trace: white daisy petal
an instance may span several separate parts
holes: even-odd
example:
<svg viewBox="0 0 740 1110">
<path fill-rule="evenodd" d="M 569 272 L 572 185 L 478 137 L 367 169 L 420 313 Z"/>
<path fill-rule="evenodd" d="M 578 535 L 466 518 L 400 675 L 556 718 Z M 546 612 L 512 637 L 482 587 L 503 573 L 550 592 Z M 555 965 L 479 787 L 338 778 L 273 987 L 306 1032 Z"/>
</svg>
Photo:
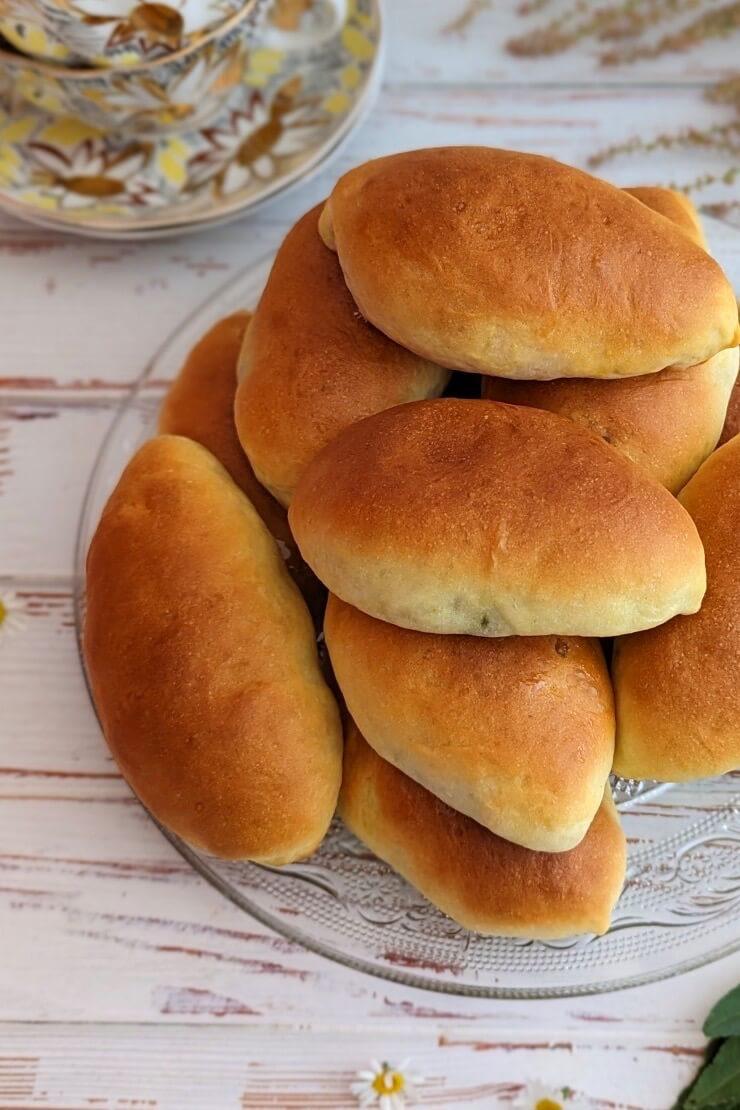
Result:
<svg viewBox="0 0 740 1110">
<path fill-rule="evenodd" d="M 142 152 L 136 151 L 124 159 L 108 167 L 105 176 L 121 181 L 131 177 L 142 169 L 147 157 Z"/>
<path fill-rule="evenodd" d="M 66 209 L 83 209 L 93 206 L 97 203 L 97 199 L 93 196 L 75 192 L 66 188 L 61 198 L 61 206 Z"/>
<path fill-rule="evenodd" d="M 70 164 L 67 172 L 67 176 L 81 176 L 85 175 L 96 176 L 103 172 L 102 161 L 98 153 L 93 150 L 88 144 L 83 142 L 76 147 L 70 157 Z"/>
<path fill-rule="evenodd" d="M 235 163 L 231 163 L 226 170 L 223 176 L 222 185 L 222 190 L 224 194 L 230 194 L 246 186 L 253 176 L 250 167 L 240 165 Z"/>
<path fill-rule="evenodd" d="M 543 1102 L 547 1102 L 564 1110 L 577 1110 L 577 1104 L 570 1099 L 565 1099 L 562 1092 L 562 1088 L 554 1088 L 546 1086 L 538 1081 L 530 1081 L 520 1093 L 514 1105 L 514 1110 L 537 1110 L 538 1105 Z"/>
<path fill-rule="evenodd" d="M 351 1084 L 351 1090 L 361 1107 L 378 1107 L 378 1110 L 406 1110 L 409 1099 L 414 1097 L 414 1082 L 406 1070 L 410 1062 L 407 1058 L 398 1066 L 375 1060 L 371 1061 L 371 1069 L 364 1069 L 358 1072 L 358 1080 Z"/>
<path fill-rule="evenodd" d="M 268 180 L 274 176 L 276 169 L 274 160 L 270 154 L 264 154 L 253 161 L 252 167 L 256 175 L 262 179 Z"/>
<path fill-rule="evenodd" d="M 262 104 L 257 102 L 253 105 L 253 109 L 249 121 L 244 116 L 242 119 L 245 126 L 245 134 L 267 123 L 269 118 L 267 112 Z"/>
<path fill-rule="evenodd" d="M 285 156 L 299 153 L 311 146 L 320 128 L 312 128 L 304 130 L 293 129 L 285 130 L 272 148 L 272 153 L 278 155 Z"/>
<path fill-rule="evenodd" d="M 64 155 L 62 151 L 52 147 L 48 147 L 40 143 L 27 143 L 27 150 L 34 163 L 51 173 L 57 175 L 65 175 L 70 172 L 70 162 Z"/>
</svg>

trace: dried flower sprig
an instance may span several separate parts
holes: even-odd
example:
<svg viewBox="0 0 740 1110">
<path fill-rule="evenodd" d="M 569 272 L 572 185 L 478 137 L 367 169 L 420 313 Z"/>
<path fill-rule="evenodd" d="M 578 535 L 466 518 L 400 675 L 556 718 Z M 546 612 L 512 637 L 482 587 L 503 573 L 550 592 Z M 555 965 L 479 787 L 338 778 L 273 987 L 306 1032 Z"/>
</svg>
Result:
<svg viewBox="0 0 740 1110">
<path fill-rule="evenodd" d="M 456 18 L 442 28 L 442 34 L 447 35 L 460 35 L 465 33 L 465 32 L 481 12 L 491 7 L 491 0 L 468 0 L 464 9 Z"/>
<path fill-rule="evenodd" d="M 661 133 L 646 141 L 636 135 L 623 142 L 611 145 L 589 157 L 588 166 L 596 168 L 621 155 L 644 153 L 683 147 L 700 147 L 733 154 L 740 154 L 740 119 L 725 124 L 714 125 L 704 129 L 689 127 L 673 133 Z"/>
<path fill-rule="evenodd" d="M 740 217 L 740 200 L 735 199 L 730 201 L 722 201 L 714 203 L 704 204 L 702 207 L 702 211 L 709 215 L 719 219 L 729 220 L 735 217 Z"/>
<path fill-rule="evenodd" d="M 740 4 L 735 0 L 707 12 L 707 0 L 624 0 L 595 8 L 585 0 L 577 0 L 566 11 L 546 24 L 509 40 L 505 47 L 513 55 L 534 57 L 561 53 L 580 40 L 591 38 L 601 41 L 626 38 L 637 38 L 650 28 L 681 13 L 700 9 L 700 15 L 678 30 L 663 36 L 654 43 L 639 43 L 621 50 L 612 49 L 601 54 L 600 60 L 605 66 L 626 63 L 643 58 L 654 58 L 669 52 L 685 51 L 706 40 L 724 36 L 740 27 Z M 548 0 L 523 0 L 518 14 L 528 15 L 544 7 Z"/>
<path fill-rule="evenodd" d="M 683 52 L 711 39 L 725 36 L 740 28 L 740 2 L 732 2 L 714 11 L 706 12 L 676 32 L 664 36 L 652 44 L 638 44 L 620 51 L 614 50 L 603 53 L 600 58 L 601 64 L 610 66 L 629 63 L 642 59 L 653 59 L 670 52 Z"/>
<path fill-rule="evenodd" d="M 591 0 L 564 0 L 551 18 L 542 20 L 528 32 L 509 40 L 505 47 L 513 55 L 533 57 L 557 54 L 584 40 L 611 45 L 599 55 L 600 64 L 612 66 L 689 50 L 705 42 L 735 35 L 740 29 L 740 0 L 609 0 L 597 5 Z M 740 73 L 736 73 L 705 90 L 704 95 L 710 102 L 728 107 L 734 117 L 725 122 L 704 126 L 689 125 L 645 138 L 636 135 L 595 152 L 588 160 L 590 168 L 597 168 L 619 157 L 676 150 L 693 150 L 703 155 L 720 155 L 729 165 L 724 169 L 707 169 L 703 164 L 693 180 L 671 186 L 696 195 L 712 187 L 711 202 L 704 202 L 703 210 L 734 222 L 740 218 L 740 202 L 737 198 L 740 173 Z M 518 0 L 517 13 L 521 16 L 530 16 L 554 7 L 553 0 Z M 732 193 L 726 200 L 716 194 L 723 189 Z"/>
<path fill-rule="evenodd" d="M 533 14 L 543 9 L 550 4 L 553 0 L 521 0 L 516 10 L 518 15 L 525 16 Z"/>
<path fill-rule="evenodd" d="M 583 39 L 594 38 L 600 41 L 616 38 L 635 38 L 662 21 L 687 11 L 706 8 L 707 0 L 625 0 L 596 7 L 587 0 L 575 0 L 572 6 L 546 24 L 510 40 L 506 45 L 507 50 L 514 55 L 531 57 L 560 53 Z M 714 14 L 704 11 L 697 24 Z M 530 6 L 526 13 L 534 9 Z"/>
<path fill-rule="evenodd" d="M 713 103 L 727 104 L 735 108 L 736 113 L 740 116 L 740 74 L 717 83 L 705 91 L 705 98 Z"/>
<path fill-rule="evenodd" d="M 713 184 L 721 184 L 726 186 L 730 186 L 734 185 L 736 181 L 740 180 L 740 165 L 734 165 L 727 168 L 724 172 L 715 174 L 709 173 L 700 175 L 692 181 L 684 184 L 680 184 L 671 183 L 670 187 L 676 189 L 686 192 L 688 194 L 697 192 Z"/>
</svg>

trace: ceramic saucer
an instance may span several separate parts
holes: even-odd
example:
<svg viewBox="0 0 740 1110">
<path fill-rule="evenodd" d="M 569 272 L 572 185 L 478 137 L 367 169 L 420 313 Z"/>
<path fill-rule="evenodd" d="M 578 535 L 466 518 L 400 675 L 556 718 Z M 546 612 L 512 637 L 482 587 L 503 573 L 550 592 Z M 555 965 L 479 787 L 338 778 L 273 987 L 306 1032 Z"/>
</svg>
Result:
<svg viewBox="0 0 740 1110">
<path fill-rule="evenodd" d="M 16 216 L 43 225 L 93 236 L 132 239 L 183 233 L 237 217 L 306 176 L 333 154 L 369 109 L 380 84 L 381 0 L 350 0 L 347 20 L 336 38 L 316 49 L 300 53 L 261 48 L 251 50 L 243 79 L 222 112 L 207 127 L 154 140 L 116 139 L 75 120 L 6 96 L 9 106 L 0 109 L 0 206 Z"/>
</svg>

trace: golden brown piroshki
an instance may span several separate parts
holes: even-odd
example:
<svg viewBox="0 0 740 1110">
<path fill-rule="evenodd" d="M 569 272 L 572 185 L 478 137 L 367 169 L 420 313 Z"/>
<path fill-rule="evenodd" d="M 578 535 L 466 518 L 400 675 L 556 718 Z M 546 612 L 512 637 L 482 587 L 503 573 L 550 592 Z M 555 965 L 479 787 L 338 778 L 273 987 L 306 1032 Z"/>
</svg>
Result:
<svg viewBox="0 0 740 1110">
<path fill-rule="evenodd" d="M 334 811 L 341 775 L 341 728 L 337 706 L 321 675 L 310 616 L 270 534 L 249 501 L 207 449 L 183 437 L 161 436 L 147 442 L 130 461 L 104 510 L 88 554 L 84 651 L 92 692 L 105 737 L 126 779 L 155 817 L 193 846 L 219 856 L 281 864 L 309 855 L 323 838 Z"/>
<path fill-rule="evenodd" d="M 730 440 L 740 433 L 740 378 L 735 384 L 731 394 L 727 410 L 725 421 L 718 445 L 722 445 Z"/>
<path fill-rule="evenodd" d="M 672 365 L 693 366 L 740 342 L 737 307 L 733 291 L 717 262 L 671 222 L 619 188 L 549 158 L 481 147 L 452 147 L 407 152 L 373 160 L 346 173 L 334 187 L 318 224 L 326 243 L 336 249 L 347 284 L 362 314 L 394 340 L 428 359 L 451 368 L 513 378 L 544 379 L 567 377 L 617 378 L 655 372 Z"/>
<path fill-rule="evenodd" d="M 348 292 L 335 254 L 326 248 L 318 234 L 319 206 L 304 215 L 286 237 L 277 254 L 266 286 L 247 331 L 240 359 L 235 414 L 239 438 L 259 479 L 283 505 L 288 505 L 298 481 L 313 457 L 340 431 L 360 418 L 401 403 L 440 394 L 449 380 L 449 372 L 397 345 L 363 319 Z"/>
<path fill-rule="evenodd" d="M 680 494 L 680 500 L 694 519 L 706 551 L 707 592 L 699 613 L 681 616 L 657 628 L 615 641 L 613 671 L 618 723 L 614 770 L 625 777 L 683 781 L 720 774 L 740 768 L 740 437 L 736 437 L 711 455 Z"/>
<path fill-rule="evenodd" d="M 588 932 L 605 933 L 624 881 L 626 846 L 618 815 L 608 790 L 588 831 L 578 846 L 562 854 L 534 852 L 500 838 L 466 816 L 455 811 L 382 758 L 366 742 L 354 724 L 350 723 L 345 746 L 344 769 L 339 811 L 348 827 L 370 848 L 455 921 L 469 929 L 484 934 L 550 939 Z"/>
<path fill-rule="evenodd" d="M 673 492 L 679 491 L 717 444 L 726 418 L 727 406 L 738 371 L 738 348 L 725 350 L 695 367 L 665 369 L 654 374 L 640 375 L 618 381 L 589 378 L 522 381 L 485 376 L 481 381 L 484 398 L 541 408 L 564 415 L 595 432 Z M 677 225 L 700 246 L 707 247 L 697 209 L 685 195 L 669 188 L 635 187 L 626 191 Z"/>
<path fill-rule="evenodd" d="M 489 399 L 552 411 L 570 419 L 598 435 L 673 493 L 680 490 L 717 445 L 726 419 L 728 404 L 738 374 L 738 347 L 721 352 L 700 365 L 681 369 L 671 368 L 656 373 L 621 380 L 561 379 L 550 381 L 518 381 L 488 377 L 483 378 L 483 396 Z"/>
<path fill-rule="evenodd" d="M 220 320 L 207 331 L 189 353 L 177 377 L 168 390 L 159 413 L 158 428 L 160 433 L 186 436 L 205 446 L 225 468 L 238 486 L 246 494 L 278 544 L 292 576 L 298 585 L 317 625 L 322 618 L 327 593 L 301 558 L 289 527 L 286 511 L 258 480 L 239 442 L 234 421 L 234 401 L 237 383 L 236 376 L 238 357 L 251 314 L 243 311 L 234 313 Z"/>
<path fill-rule="evenodd" d="M 690 516 L 666 490 L 595 435 L 556 414 L 487 401 L 446 398 L 403 405 L 363 420 L 336 437 L 309 466 L 290 505 L 289 520 L 303 557 L 332 593 L 372 616 L 418 631 L 480 635 L 551 635 L 608 636 L 661 623 L 677 613 L 697 611 L 706 586 L 702 546 Z"/>
<path fill-rule="evenodd" d="M 703 249 L 707 250 L 707 243 L 702 223 L 697 209 L 686 194 L 674 189 L 656 186 L 635 186 L 624 190 L 654 211 L 663 216 L 679 227 Z"/>
<path fill-rule="evenodd" d="M 573 637 L 484 637 L 432 634 L 404 629 L 374 618 L 330 595 L 325 618 L 325 635 L 335 675 L 350 714 L 369 743 L 383 757 L 456 810 L 466 814 L 501 837 L 534 850 L 553 852 L 568 850 L 581 841 L 599 808 L 614 755 L 614 707 L 610 680 L 599 641 Z"/>
</svg>

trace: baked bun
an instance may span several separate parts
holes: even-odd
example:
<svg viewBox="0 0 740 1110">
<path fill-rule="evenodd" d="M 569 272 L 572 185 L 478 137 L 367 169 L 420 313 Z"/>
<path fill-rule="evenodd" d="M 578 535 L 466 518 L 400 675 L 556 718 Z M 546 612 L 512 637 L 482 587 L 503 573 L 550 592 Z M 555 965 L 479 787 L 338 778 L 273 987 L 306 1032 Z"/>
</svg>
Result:
<svg viewBox="0 0 740 1110">
<path fill-rule="evenodd" d="M 706 250 L 707 244 L 699 213 L 689 198 L 683 193 L 669 188 L 648 186 L 637 186 L 624 190 L 654 211 L 660 214 L 682 229 L 698 245 Z"/>
<path fill-rule="evenodd" d="M 221 319 L 208 330 L 190 351 L 177 377 L 172 383 L 163 401 L 158 420 L 158 433 L 186 436 L 205 446 L 228 472 L 232 479 L 248 497 L 273 535 L 282 530 L 281 540 L 290 535 L 284 510 L 258 481 L 240 445 L 233 418 L 237 363 L 245 331 L 252 313 L 239 311 Z"/>
<path fill-rule="evenodd" d="M 146 443 L 128 464 L 103 513 L 88 554 L 84 652 L 92 692 L 105 736 L 126 780 L 157 819 L 195 847 L 222 857 L 283 864 L 309 855 L 323 838 L 334 811 L 341 775 L 341 730 L 338 709 L 320 674 L 311 619 L 269 533 L 254 508 L 208 451 L 186 438 L 164 435 Z"/>
<path fill-rule="evenodd" d="M 605 933 L 624 881 L 626 851 L 624 834 L 608 790 L 587 834 L 578 846 L 564 853 L 539 853 L 508 842 L 447 805 L 375 753 L 351 722 L 346 740 L 340 814 L 352 832 L 445 913 L 466 928 L 484 934 L 553 939 L 580 933 Z"/>
<path fill-rule="evenodd" d="M 719 444 L 722 445 L 730 440 L 740 433 L 740 378 L 735 384 L 731 394 L 726 415 L 725 423 L 720 437 Z"/>
<path fill-rule="evenodd" d="M 302 555 L 331 592 L 365 612 L 399 626 L 430 632 L 482 635 L 551 635 L 609 636 L 659 624 L 677 613 L 697 611 L 705 588 L 704 554 L 692 519 L 667 491 L 597 437 L 562 417 L 547 412 L 483 401 L 446 398 L 404 405 L 368 418 L 340 434 L 311 464 L 297 490 L 288 516 Z"/>
<path fill-rule="evenodd" d="M 562 852 L 582 841 L 601 803 L 614 752 L 614 715 L 612 689 L 599 641 L 570 637 L 512 637 L 493 639 L 469 636 L 444 636 L 402 629 L 366 615 L 330 594 L 325 620 L 325 634 L 334 672 L 348 709 L 359 729 L 378 754 L 451 806 L 505 839 L 540 852 Z"/>
<path fill-rule="evenodd" d="M 711 455 L 680 495 L 680 500 L 693 517 L 705 547 L 708 585 L 701 611 L 690 617 L 679 617 L 657 629 L 620 639 L 615 644 L 613 670 L 618 722 L 615 770 L 625 777 L 683 781 L 719 774 L 740 768 L 740 437 L 735 438 Z"/>
<path fill-rule="evenodd" d="M 285 509 L 267 491 L 257 479 L 239 442 L 234 422 L 237 361 L 251 313 L 237 312 L 218 321 L 193 348 L 165 397 L 159 414 L 158 429 L 160 433 L 186 436 L 205 446 L 225 468 L 233 480 L 247 496 L 272 535 L 278 542 L 286 564 L 316 620 L 322 620 L 326 592 L 301 558 L 290 530 Z"/>
<path fill-rule="evenodd" d="M 283 505 L 288 505 L 299 478 L 314 456 L 340 431 L 362 417 L 403 402 L 441 394 L 450 373 L 398 346 L 360 316 L 346 287 L 336 256 L 323 245 L 317 230 L 320 205 L 303 216 L 287 236 L 277 254 L 267 283 L 247 333 L 239 364 L 240 379 L 234 411 L 239 437 L 257 476 Z"/>
<path fill-rule="evenodd" d="M 590 379 L 559 379 L 548 382 L 519 382 L 489 377 L 483 378 L 483 396 L 495 400 L 540 408 L 558 413 L 594 431 L 674 493 L 680 490 L 717 444 L 726 416 L 728 401 L 738 372 L 738 348 L 725 350 L 700 365 L 683 369 L 674 368 L 618 381 Z M 703 248 L 706 244 L 699 216 L 691 201 L 682 192 L 656 187 L 636 187 L 625 191 L 673 222 Z"/>
<path fill-rule="evenodd" d="M 562 379 L 545 382 L 527 382 L 488 377 L 483 378 L 483 396 L 488 399 L 543 409 L 560 414 L 594 432 L 672 492 L 678 492 L 716 446 L 724 424 L 729 400 L 738 372 L 738 347 L 721 352 L 698 366 L 681 369 L 669 368 L 657 373 L 622 380 Z"/>
<path fill-rule="evenodd" d="M 410 152 L 377 159 L 350 171 L 338 181 L 321 215 L 320 229 L 327 244 L 336 248 L 347 284 L 362 314 L 393 339 L 422 356 L 452 368 L 512 378 L 621 377 L 654 372 L 671 365 L 692 366 L 739 342 L 737 305 L 731 286 L 714 260 L 677 227 L 619 188 L 549 158 L 481 147 L 453 147 Z"/>
</svg>

